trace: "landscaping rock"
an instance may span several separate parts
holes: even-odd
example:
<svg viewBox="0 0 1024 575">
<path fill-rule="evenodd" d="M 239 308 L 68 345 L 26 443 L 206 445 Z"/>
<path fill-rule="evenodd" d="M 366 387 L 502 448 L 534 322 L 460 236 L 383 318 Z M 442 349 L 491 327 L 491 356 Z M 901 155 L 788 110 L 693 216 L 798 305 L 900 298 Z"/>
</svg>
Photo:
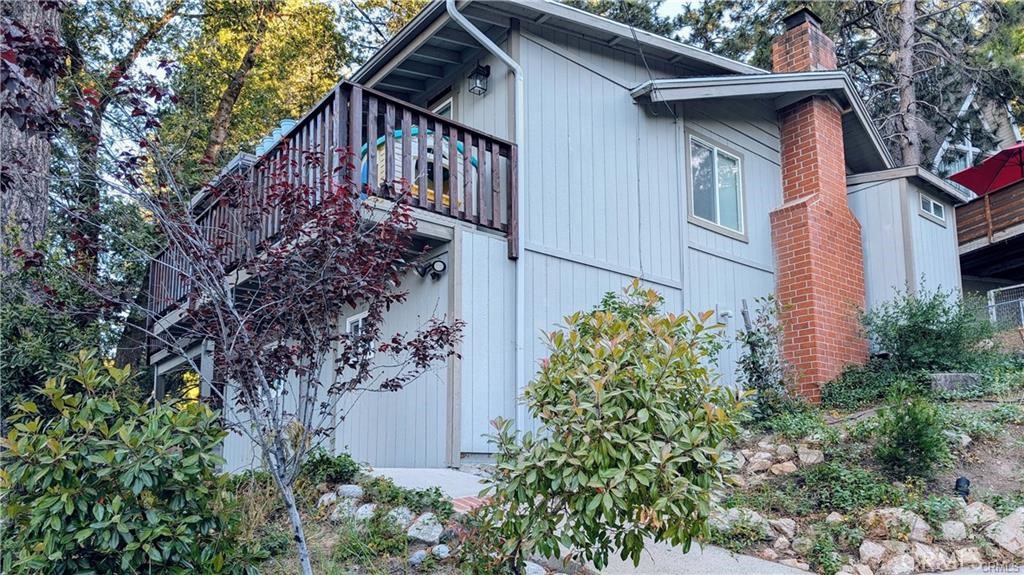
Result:
<svg viewBox="0 0 1024 575">
<path fill-rule="evenodd" d="M 991 541 L 1016 557 L 1024 558 L 1024 507 L 1019 507 L 1013 513 L 990 525 L 985 530 L 985 534 Z"/>
<path fill-rule="evenodd" d="M 918 542 L 912 543 L 912 554 L 916 568 L 921 570 L 936 571 L 949 569 L 955 567 L 952 563 L 952 558 L 945 551 L 938 547 Z"/>
<path fill-rule="evenodd" d="M 945 430 L 943 433 L 950 441 L 958 445 L 962 449 L 967 448 L 972 442 L 972 438 L 964 433 L 959 433 L 949 430 Z"/>
<path fill-rule="evenodd" d="M 777 446 L 775 444 L 767 440 L 762 440 L 757 443 L 758 448 L 764 451 L 769 452 L 773 452 Z"/>
<path fill-rule="evenodd" d="M 401 506 L 390 510 L 387 514 L 387 518 L 395 524 L 401 529 L 406 529 L 411 523 L 415 517 L 414 513 L 407 507 Z"/>
<path fill-rule="evenodd" d="M 773 465 L 770 459 L 755 459 L 751 460 L 748 466 L 748 471 L 754 473 L 764 471 L 769 469 Z"/>
<path fill-rule="evenodd" d="M 349 499 L 339 499 L 329 515 L 329 520 L 332 522 L 337 523 L 352 517 L 355 512 L 356 508 L 355 500 Z"/>
<path fill-rule="evenodd" d="M 411 554 L 408 560 L 409 564 L 414 567 L 418 567 L 426 559 L 428 555 L 427 551 L 423 550 L 418 550 Z"/>
<path fill-rule="evenodd" d="M 780 534 L 790 539 L 792 539 L 795 534 L 797 525 L 793 519 L 785 518 L 769 520 L 770 525 Z"/>
<path fill-rule="evenodd" d="M 337 495 L 334 491 L 322 494 L 317 503 L 317 508 L 323 508 L 334 504 L 337 500 Z"/>
<path fill-rule="evenodd" d="M 712 512 L 708 519 L 709 526 L 723 533 L 729 534 L 734 529 L 737 524 L 742 523 L 754 527 L 760 534 L 762 539 L 768 540 L 774 538 L 774 532 L 770 524 L 757 512 L 747 508 L 733 508 L 725 510 L 716 507 Z"/>
<path fill-rule="evenodd" d="M 786 536 L 782 535 L 777 538 L 772 544 L 772 548 L 778 551 L 783 551 L 789 548 L 791 544 L 790 540 Z"/>
<path fill-rule="evenodd" d="M 905 533 L 911 541 L 930 542 L 931 538 L 931 527 L 918 515 L 906 509 L 889 507 L 878 509 L 870 512 L 864 517 L 869 536 L 879 538 L 893 536 L 899 537 Z"/>
<path fill-rule="evenodd" d="M 354 518 L 358 521 L 366 521 L 370 519 L 373 515 L 376 508 L 376 504 L 371 503 L 367 503 L 358 507 L 354 513 Z"/>
<path fill-rule="evenodd" d="M 803 445 L 798 447 L 798 457 L 801 464 L 806 465 L 812 465 L 822 463 L 824 460 L 824 455 L 821 450 L 813 449 L 807 447 Z"/>
<path fill-rule="evenodd" d="M 908 553 L 910 548 L 909 544 L 901 541 L 891 540 L 885 540 L 880 543 L 886 549 L 887 555 L 896 555 Z"/>
<path fill-rule="evenodd" d="M 441 544 L 434 546 L 431 550 L 431 554 L 437 558 L 441 560 L 447 559 L 451 553 L 450 549 L 447 545 Z"/>
<path fill-rule="evenodd" d="M 547 572 L 545 568 L 536 563 L 529 561 L 525 561 L 524 566 L 523 575 L 546 575 Z"/>
<path fill-rule="evenodd" d="M 775 550 L 770 547 L 763 549 L 757 554 L 761 558 L 770 561 L 774 561 L 778 559 L 778 554 Z"/>
<path fill-rule="evenodd" d="M 800 555 L 805 556 L 813 549 L 814 543 L 813 538 L 802 536 L 794 539 L 792 543 L 792 547 L 795 552 Z"/>
<path fill-rule="evenodd" d="M 961 541 L 967 537 L 967 532 L 966 525 L 960 521 L 945 521 L 940 526 L 941 536 L 940 534 L 940 539 L 946 541 Z"/>
<path fill-rule="evenodd" d="M 954 391 L 977 388 L 981 382 L 981 375 L 974 373 L 966 373 L 949 372 L 945 373 L 933 373 L 930 375 L 931 381 L 931 388 L 935 391 Z"/>
<path fill-rule="evenodd" d="M 428 512 L 423 514 L 411 525 L 407 531 L 407 535 L 409 539 L 429 545 L 436 545 L 439 541 L 441 534 L 444 529 L 433 513 Z"/>
<path fill-rule="evenodd" d="M 345 484 L 337 487 L 336 489 L 337 497 L 353 499 L 360 499 L 364 497 L 365 493 L 361 486 L 354 484 Z"/>
<path fill-rule="evenodd" d="M 874 575 L 872 568 L 867 565 L 863 564 L 854 564 L 853 567 L 853 571 L 855 575 Z"/>
<path fill-rule="evenodd" d="M 837 512 L 831 512 L 825 519 L 825 523 L 840 523 L 844 521 L 845 517 L 841 514 Z"/>
<path fill-rule="evenodd" d="M 980 549 L 976 547 L 967 547 L 955 551 L 956 561 L 960 567 L 968 567 L 981 566 L 983 563 L 983 557 Z"/>
<path fill-rule="evenodd" d="M 990 523 L 999 519 L 999 515 L 993 508 L 982 502 L 975 501 L 966 506 L 963 511 L 962 517 L 963 521 L 967 526 L 983 525 Z"/>
<path fill-rule="evenodd" d="M 774 475 L 778 476 L 785 475 L 795 472 L 799 469 L 797 467 L 792 461 L 786 461 L 781 463 L 775 464 L 770 467 L 770 472 Z"/>
<path fill-rule="evenodd" d="M 793 448 L 786 444 L 780 444 L 776 449 L 776 454 L 781 460 L 786 461 L 792 459 L 796 454 Z"/>
<path fill-rule="evenodd" d="M 886 556 L 887 552 L 886 548 L 874 541 L 870 540 L 864 540 L 859 547 L 859 557 L 861 562 L 873 568 L 879 567 Z"/>
<path fill-rule="evenodd" d="M 915 567 L 914 558 L 908 554 L 901 554 L 893 557 L 883 563 L 877 571 L 877 575 L 910 575 L 914 573 Z"/>
<path fill-rule="evenodd" d="M 784 559 L 778 562 L 781 564 L 790 567 L 807 571 L 809 571 L 811 566 L 807 563 L 796 559 L 790 558 L 792 559 Z"/>
</svg>

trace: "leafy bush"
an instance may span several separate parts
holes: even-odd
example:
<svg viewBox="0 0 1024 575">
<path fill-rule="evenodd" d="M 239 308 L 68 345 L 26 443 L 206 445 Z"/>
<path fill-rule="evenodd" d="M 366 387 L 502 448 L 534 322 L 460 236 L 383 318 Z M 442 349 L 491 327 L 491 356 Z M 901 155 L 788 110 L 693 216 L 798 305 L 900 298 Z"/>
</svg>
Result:
<svg viewBox="0 0 1024 575">
<path fill-rule="evenodd" d="M 993 336 L 993 326 L 984 314 L 978 313 L 979 303 L 974 300 L 962 298 L 957 294 L 923 289 L 916 293 L 900 292 L 891 300 L 862 315 L 861 321 L 867 335 L 877 349 L 889 353 L 897 368 L 903 372 L 919 370 L 934 371 L 953 371 L 974 370 L 992 355 L 983 352 L 981 343 Z"/>
<path fill-rule="evenodd" d="M 339 530 L 339 540 L 335 547 L 334 558 L 341 561 L 351 561 L 362 562 L 369 559 L 384 556 L 404 555 L 408 547 L 406 531 L 387 517 L 387 511 L 383 506 L 378 506 L 371 517 L 366 521 L 365 525 L 357 525 L 355 521 L 351 520 L 343 524 Z"/>
<path fill-rule="evenodd" d="M 62 375 L 47 381 L 39 393 L 59 416 L 46 420 L 38 416 L 40 408 L 30 400 L 19 403 L 10 419 L 13 429 L 3 441 L 5 467 L 0 473 L 4 502 L 3 517 L 8 526 L 3 557 L 4 572 L 15 573 L 127 573 L 150 572 L 177 573 L 227 573 L 254 572 L 245 551 L 234 542 L 236 519 L 226 478 L 215 471 L 224 461 L 213 453 L 224 437 L 218 415 L 200 402 L 149 406 L 122 395 L 130 386 L 129 371 L 104 366 L 94 354 L 82 351 Z"/>
<path fill-rule="evenodd" d="M 729 494 L 721 505 L 725 508 L 746 507 L 770 515 L 797 516 L 801 517 L 815 513 L 814 501 L 806 497 L 800 486 L 790 481 L 769 480 L 763 483 L 736 490 Z"/>
<path fill-rule="evenodd" d="M 418 514 L 429 510 L 434 512 L 440 520 L 445 521 L 450 517 L 454 510 L 451 500 L 437 486 L 425 489 L 410 489 L 398 486 L 390 479 L 385 477 L 368 477 L 361 482 L 368 499 L 387 507 L 405 506 Z"/>
<path fill-rule="evenodd" d="M 894 474 L 900 477 L 930 477 L 936 468 L 950 459 L 948 440 L 944 433 L 943 421 L 936 406 L 925 398 L 912 398 L 895 401 L 879 415 L 879 425 L 877 431 L 879 440 L 875 447 L 875 455 L 879 462 Z"/>
<path fill-rule="evenodd" d="M 936 528 L 940 526 L 942 522 L 958 517 L 962 509 L 962 500 L 951 496 L 912 497 L 906 504 L 906 508 L 920 515 L 927 523 Z"/>
<path fill-rule="evenodd" d="M 271 525 L 264 530 L 258 541 L 259 549 L 268 557 L 275 557 L 284 554 L 291 548 L 293 540 L 293 536 L 290 532 L 275 525 Z"/>
<path fill-rule="evenodd" d="M 746 329 L 737 332 L 736 338 L 742 349 L 737 365 L 737 372 L 740 383 L 747 389 L 753 391 L 753 406 L 752 410 L 755 420 L 763 420 L 783 411 L 787 404 L 787 390 L 791 374 L 790 366 L 784 360 L 781 353 L 782 329 L 778 321 L 780 306 L 772 296 L 756 299 L 757 308 L 753 318 L 748 321 Z"/>
<path fill-rule="evenodd" d="M 863 365 L 851 365 L 846 367 L 839 377 L 825 384 L 822 390 L 822 405 L 827 408 L 846 409 L 856 409 L 879 401 L 885 398 L 894 386 L 905 385 L 914 385 L 924 394 L 928 382 L 926 372 L 902 372 L 896 363 L 890 360 L 875 357 Z"/>
<path fill-rule="evenodd" d="M 840 571 L 844 564 L 844 558 L 838 551 L 842 548 L 858 548 L 865 536 L 864 531 L 858 527 L 849 525 L 843 522 L 831 523 L 824 522 L 813 525 L 811 530 L 814 534 L 813 544 L 808 558 L 818 571 L 827 575 L 834 575 Z"/>
<path fill-rule="evenodd" d="M 310 451 L 300 470 L 300 476 L 315 486 L 322 483 L 335 484 L 346 484 L 351 483 L 360 469 L 359 464 L 349 455 L 345 453 L 333 456 L 322 448 L 317 448 Z"/>
<path fill-rule="evenodd" d="M 491 547 L 478 548 L 468 560 L 480 572 L 495 573 L 521 563 L 524 557 L 535 553 L 549 557 L 563 554 L 561 544 L 602 568 L 613 550 L 638 562 L 646 538 L 688 547 L 693 537 L 709 535 L 706 524 L 713 492 L 723 486 L 730 469 L 721 457 L 726 441 L 738 433 L 735 418 L 746 406 L 735 391 L 715 385 L 704 361 L 720 348 L 720 332 L 704 324 L 709 316 L 659 314 L 661 299 L 655 291 L 642 290 L 636 281 L 622 297 L 609 295 L 596 310 L 566 317 L 567 330 L 549 334 L 550 357 L 542 363 L 539 375 L 525 390 L 526 406 L 542 427 L 517 438 L 509 421 L 496 421 L 496 464 L 492 479 L 493 503 L 483 509 L 479 522 L 488 533 Z"/>
<path fill-rule="evenodd" d="M 894 486 L 867 470 L 860 467 L 850 466 L 839 462 L 831 461 L 823 464 L 803 468 L 800 472 L 805 483 L 806 497 L 820 510 L 837 510 L 845 512 L 887 504 L 899 504 L 905 497 L 904 491 Z"/>
<path fill-rule="evenodd" d="M 822 414 L 803 405 L 802 408 L 776 414 L 764 423 L 764 427 L 787 439 L 794 440 L 800 440 L 809 438 L 819 440 L 828 445 L 835 445 L 839 439 L 839 433 L 837 429 L 827 424 Z"/>
</svg>

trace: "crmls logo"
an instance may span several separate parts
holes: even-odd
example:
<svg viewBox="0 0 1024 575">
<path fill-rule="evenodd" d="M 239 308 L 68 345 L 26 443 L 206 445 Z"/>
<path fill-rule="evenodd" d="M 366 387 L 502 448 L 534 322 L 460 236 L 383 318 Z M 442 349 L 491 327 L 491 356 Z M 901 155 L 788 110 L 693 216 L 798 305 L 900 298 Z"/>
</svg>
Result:
<svg viewBox="0 0 1024 575">
<path fill-rule="evenodd" d="M 1018 564 L 1000 563 L 994 563 L 992 564 L 987 564 L 982 567 L 982 572 L 985 573 L 1013 574 L 1020 573 L 1024 573 L 1024 566 Z"/>
</svg>

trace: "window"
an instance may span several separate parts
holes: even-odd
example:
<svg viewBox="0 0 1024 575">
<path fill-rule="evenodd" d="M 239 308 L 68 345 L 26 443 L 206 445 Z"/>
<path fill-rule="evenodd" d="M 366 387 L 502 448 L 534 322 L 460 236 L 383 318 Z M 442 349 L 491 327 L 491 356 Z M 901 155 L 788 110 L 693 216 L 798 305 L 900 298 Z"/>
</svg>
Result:
<svg viewBox="0 0 1024 575">
<path fill-rule="evenodd" d="M 940 220 L 945 221 L 944 212 L 944 205 L 936 201 L 932 198 L 924 194 L 920 194 L 921 210 L 927 214 L 932 216 Z"/>
<path fill-rule="evenodd" d="M 743 233 L 742 184 L 740 158 L 696 138 L 690 138 L 691 199 L 692 214 L 697 218 L 739 233 Z"/>
<path fill-rule="evenodd" d="M 453 99 L 449 96 L 432 107 L 431 111 L 435 114 L 441 117 L 452 119 L 453 115 Z"/>
<path fill-rule="evenodd" d="M 368 312 L 363 312 L 346 319 L 346 333 L 354 338 L 363 335 Z M 372 358 L 374 354 L 369 341 L 364 341 L 361 345 L 365 348 L 364 353 L 367 358 Z"/>
</svg>

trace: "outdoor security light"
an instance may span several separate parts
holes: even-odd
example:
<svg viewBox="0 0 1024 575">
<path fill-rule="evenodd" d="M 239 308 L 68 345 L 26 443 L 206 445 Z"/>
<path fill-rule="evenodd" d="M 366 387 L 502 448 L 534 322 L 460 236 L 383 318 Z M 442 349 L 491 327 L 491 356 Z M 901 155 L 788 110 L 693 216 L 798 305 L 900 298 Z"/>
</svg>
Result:
<svg viewBox="0 0 1024 575">
<path fill-rule="evenodd" d="M 468 91 L 476 95 L 482 95 L 486 93 L 488 86 L 488 79 L 490 75 L 490 66 L 482 66 L 478 64 L 474 70 L 468 75 L 469 85 Z"/>
<path fill-rule="evenodd" d="M 429 274 L 432 280 L 439 280 L 447 268 L 446 263 L 439 259 L 437 259 L 417 267 L 416 268 L 416 272 L 421 277 L 425 277 Z"/>
</svg>

